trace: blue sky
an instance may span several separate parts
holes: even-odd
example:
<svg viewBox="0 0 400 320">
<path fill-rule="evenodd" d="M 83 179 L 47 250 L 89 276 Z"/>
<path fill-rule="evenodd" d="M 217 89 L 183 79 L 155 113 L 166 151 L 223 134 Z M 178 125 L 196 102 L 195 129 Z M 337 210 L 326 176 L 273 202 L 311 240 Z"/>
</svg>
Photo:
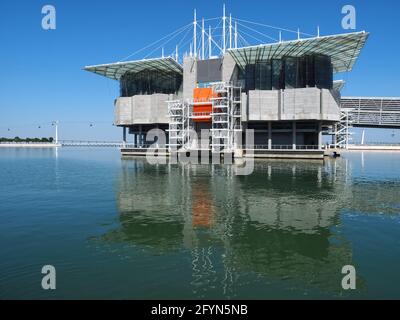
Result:
<svg viewBox="0 0 400 320">
<path fill-rule="evenodd" d="M 356 7 L 357 13 L 357 29 L 371 32 L 370 37 L 353 71 L 338 77 L 348 81 L 342 95 L 349 96 L 400 96 L 400 66 L 398 58 L 400 50 L 399 36 L 400 24 L 399 18 L 400 6 L 399 1 L 291 1 L 189 1 L 135 1 L 131 0 L 97 1 L 58 0 L 38 1 L 3 0 L 0 4 L 0 57 L 2 64 L 0 75 L 0 136 L 49 136 L 53 134 L 50 122 L 56 119 L 60 120 L 60 137 L 66 139 L 98 139 L 113 140 L 121 138 L 121 129 L 113 127 L 113 101 L 118 95 L 118 84 L 114 81 L 83 71 L 83 66 L 118 61 L 135 51 L 192 21 L 193 8 L 197 8 L 198 17 L 212 18 L 222 16 L 222 3 L 226 3 L 228 13 L 239 18 L 295 30 L 299 27 L 302 32 L 314 34 L 319 24 L 322 35 L 347 32 L 341 28 L 341 8 L 348 3 Z M 57 30 L 44 31 L 41 26 L 42 15 L 41 10 L 45 4 L 55 5 L 57 15 Z M 392 137 L 393 130 L 381 131 L 369 130 L 366 139 L 378 141 L 384 139 L 399 141 L 400 131 Z M 269 34 L 276 38 L 278 33 L 272 29 Z"/>
</svg>

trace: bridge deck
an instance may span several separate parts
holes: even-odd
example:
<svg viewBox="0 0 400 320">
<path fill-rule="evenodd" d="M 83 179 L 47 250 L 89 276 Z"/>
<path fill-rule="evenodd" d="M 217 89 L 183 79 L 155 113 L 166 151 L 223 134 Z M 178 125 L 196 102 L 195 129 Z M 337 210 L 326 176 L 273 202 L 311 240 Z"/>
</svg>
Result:
<svg viewBox="0 0 400 320">
<path fill-rule="evenodd" d="M 400 97 L 383 97 L 379 98 L 367 97 L 341 97 L 341 110 L 348 112 L 350 121 L 352 126 L 357 127 L 386 128 L 400 128 Z"/>
</svg>

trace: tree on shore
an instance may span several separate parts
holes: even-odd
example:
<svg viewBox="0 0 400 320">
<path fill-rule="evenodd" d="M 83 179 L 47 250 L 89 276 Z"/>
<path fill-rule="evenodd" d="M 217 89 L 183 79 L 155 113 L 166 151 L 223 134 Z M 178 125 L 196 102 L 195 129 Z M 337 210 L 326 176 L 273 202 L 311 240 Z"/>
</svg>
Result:
<svg viewBox="0 0 400 320">
<path fill-rule="evenodd" d="M 30 137 L 25 138 L 21 138 L 17 136 L 13 138 L 0 137 L 0 143 L 3 142 L 13 142 L 20 143 L 25 142 L 29 143 L 30 142 L 34 142 L 39 143 L 37 142 L 44 143 L 51 143 L 55 140 L 54 139 L 53 137 L 46 138 L 48 137 L 36 138 L 28 138 Z"/>
</svg>

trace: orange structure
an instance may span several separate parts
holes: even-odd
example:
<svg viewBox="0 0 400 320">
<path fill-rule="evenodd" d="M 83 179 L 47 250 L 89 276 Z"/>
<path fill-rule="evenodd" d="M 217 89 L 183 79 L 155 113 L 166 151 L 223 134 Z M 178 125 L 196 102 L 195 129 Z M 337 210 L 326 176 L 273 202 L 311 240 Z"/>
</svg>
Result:
<svg viewBox="0 0 400 320">
<path fill-rule="evenodd" d="M 212 196 L 206 185 L 200 184 L 195 185 L 197 186 L 192 191 L 192 195 L 193 199 L 192 204 L 192 223 L 193 227 L 202 228 L 211 228 L 214 222 L 215 209 Z"/>
<path fill-rule="evenodd" d="M 193 122 L 211 122 L 212 103 L 211 99 L 216 95 L 213 92 L 212 88 L 195 88 L 193 91 Z"/>
</svg>

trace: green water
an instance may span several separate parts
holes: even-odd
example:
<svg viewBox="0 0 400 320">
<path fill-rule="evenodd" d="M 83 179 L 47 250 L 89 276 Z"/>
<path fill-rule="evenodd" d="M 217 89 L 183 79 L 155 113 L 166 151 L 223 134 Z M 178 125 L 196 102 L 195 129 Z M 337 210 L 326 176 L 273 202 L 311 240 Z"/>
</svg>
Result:
<svg viewBox="0 0 400 320">
<path fill-rule="evenodd" d="M 148 165 L 143 158 L 121 160 L 117 149 L 100 149 L 62 148 L 57 151 L 42 149 L 0 149 L 0 299 L 61 299 L 80 298 L 145 299 L 221 299 L 400 298 L 400 153 L 349 153 L 338 159 L 329 159 L 324 162 L 257 161 L 252 176 L 235 176 L 232 166 L 202 165 Z M 47 292 L 41 288 L 41 267 L 48 264 L 54 265 L 57 271 L 57 290 Z M 347 292 L 341 288 L 342 266 L 352 264 L 357 270 L 357 290 Z"/>
</svg>

